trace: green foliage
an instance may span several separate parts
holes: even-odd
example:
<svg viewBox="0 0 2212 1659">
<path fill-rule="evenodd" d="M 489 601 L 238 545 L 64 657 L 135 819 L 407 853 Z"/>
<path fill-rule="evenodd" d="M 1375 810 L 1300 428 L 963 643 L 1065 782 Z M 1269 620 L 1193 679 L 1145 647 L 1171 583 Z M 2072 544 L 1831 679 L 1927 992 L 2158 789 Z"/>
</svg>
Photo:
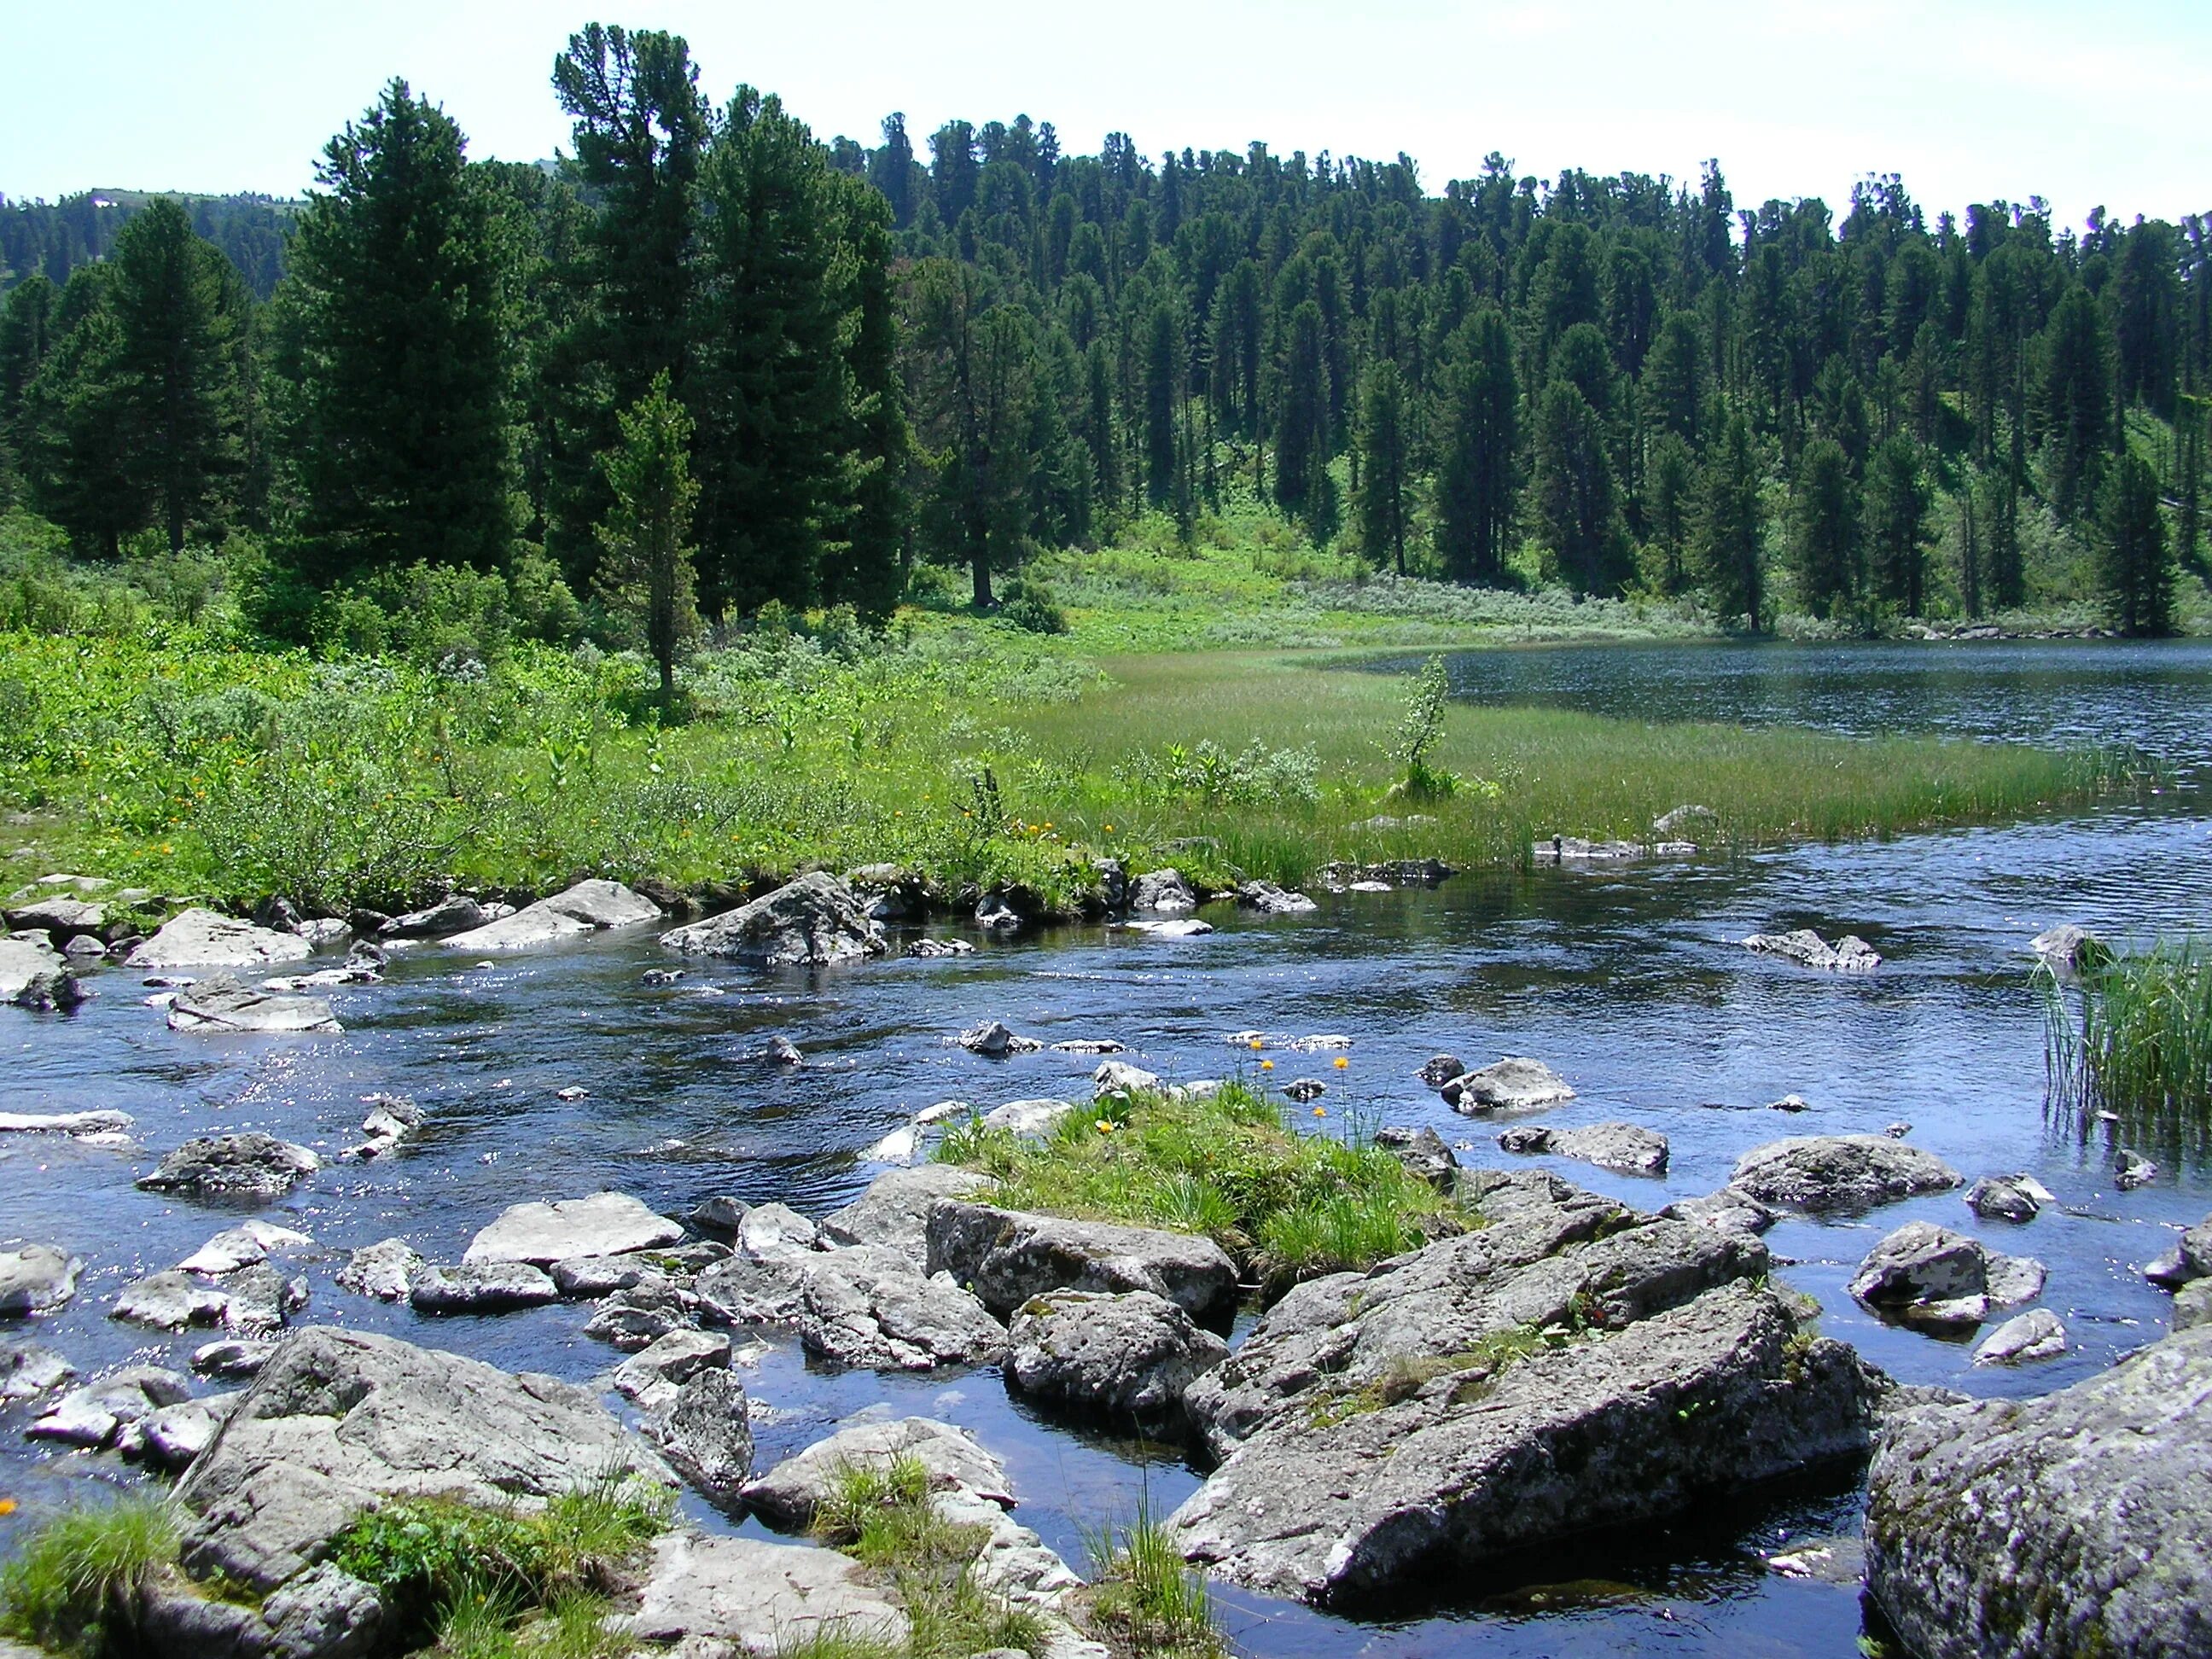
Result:
<svg viewBox="0 0 2212 1659">
<path fill-rule="evenodd" d="M 1117 1654 L 1136 1659 L 1227 1659 L 1230 1646 L 1216 1623 L 1204 1574 L 1185 1564 L 1168 1529 L 1152 1516 L 1148 1503 L 1141 1500 L 1133 1520 L 1125 1527 L 1107 1526 L 1088 1540 L 1092 1581 L 1087 1619 L 1092 1632 Z"/>
<path fill-rule="evenodd" d="M 2046 1003 L 2050 1069 L 2059 1099 L 2076 1110 L 2086 1133 L 2100 1109 L 2118 1113 L 2122 1128 L 2170 1144 L 2179 1140 L 2200 1157 L 2212 1143 L 2212 945 L 2196 937 L 2161 942 L 2137 954 L 2085 961 L 2074 1006 L 2047 969 L 2038 969 Z"/>
<path fill-rule="evenodd" d="M 2172 631 L 2175 572 L 2170 554 L 2156 477 L 2142 458 L 2131 453 L 2120 459 L 2112 471 L 2104 497 L 2099 576 L 2106 611 L 2114 629 L 2129 635 L 2158 635 Z"/>
<path fill-rule="evenodd" d="M 157 1570 L 174 1561 L 178 1532 L 174 1510 L 161 1498 L 125 1496 L 107 1504 L 70 1510 L 43 1525 L 0 1570 L 0 1634 L 64 1652 L 98 1656 L 127 1650 L 133 1593 Z"/>
<path fill-rule="evenodd" d="M 701 492 L 690 476 L 688 456 L 693 422 L 672 396 L 665 373 L 655 377 L 645 397 L 617 416 L 617 444 L 601 458 L 612 506 L 597 529 L 602 556 L 593 587 L 600 600 L 639 624 L 646 648 L 658 669 L 663 702 L 673 698 L 676 655 L 698 632 L 693 566 L 696 550 L 689 543 L 692 511 Z"/>
<path fill-rule="evenodd" d="M 1428 658 L 1407 691 L 1404 712 L 1389 754 L 1404 770 L 1395 791 L 1408 799 L 1425 801 L 1449 797 L 1457 785 L 1454 776 L 1432 766 L 1430 758 L 1443 732 L 1443 714 L 1449 697 L 1449 678 L 1441 655 Z"/>
<path fill-rule="evenodd" d="M 1204 1233 L 1260 1273 L 1276 1292 L 1316 1273 L 1363 1266 L 1469 1224 L 1471 1217 L 1379 1148 L 1358 1139 L 1297 1133 L 1279 1108 L 1244 1083 L 1232 1081 L 1202 1099 L 1146 1096 L 1068 1115 L 1052 1140 L 1041 1146 L 971 1124 L 955 1126 L 939 1144 L 939 1158 L 981 1170 L 999 1182 L 999 1201 L 1014 1208 L 1147 1224 L 1167 1220 Z"/>
<path fill-rule="evenodd" d="M 501 1651 L 495 1644 L 530 1612 L 544 1608 L 554 1632 L 580 1622 L 578 1597 L 602 1595 L 611 1586 L 614 1570 L 635 1557 L 668 1525 L 672 1507 L 667 1493 L 619 1470 L 595 1482 L 558 1496 L 539 1509 L 479 1508 L 446 1499 L 402 1499 L 364 1514 L 334 1541 L 331 1557 L 340 1567 L 382 1590 L 388 1615 L 402 1632 L 439 1632 L 441 1650 L 486 1659 Z M 557 1654 L 556 1647 L 518 1648 L 517 1651 Z"/>
<path fill-rule="evenodd" d="M 1032 578 L 1017 577 L 1000 588 L 999 618 L 1030 633 L 1043 635 L 1064 635 L 1069 630 L 1066 617 L 1045 583 Z"/>
</svg>

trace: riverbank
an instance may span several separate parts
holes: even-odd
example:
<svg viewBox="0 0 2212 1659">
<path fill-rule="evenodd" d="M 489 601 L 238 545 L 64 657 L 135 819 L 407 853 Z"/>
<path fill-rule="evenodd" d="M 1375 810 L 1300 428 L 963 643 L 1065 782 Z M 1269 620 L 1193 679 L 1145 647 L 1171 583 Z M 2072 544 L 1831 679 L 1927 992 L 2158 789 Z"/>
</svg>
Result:
<svg viewBox="0 0 2212 1659">
<path fill-rule="evenodd" d="M 1407 683 L 1318 651 L 1188 652 L 1099 657 L 1073 636 L 1034 635 L 1000 622 L 906 612 L 881 636 L 825 620 L 811 631 L 756 630 L 692 659 L 672 719 L 653 703 L 647 669 L 632 659 L 517 643 L 494 661 L 431 665 L 264 648 L 185 625 L 123 635 L 6 635 L 0 683 L 0 855 L 28 876 L 60 869 L 240 908 L 281 894 L 305 909 L 404 908 L 456 885 L 520 898 L 593 874 L 724 899 L 809 867 L 896 864 L 945 909 L 965 909 L 992 890 L 1020 890 L 1040 916 L 1080 910 L 1106 858 L 1134 872 L 1171 863 L 1202 885 L 1308 882 L 1328 866 L 1431 858 L 1458 867 L 1522 864 L 1550 836 L 1741 848 L 2020 818 L 2131 786 L 2115 757 L 2004 745 L 1607 719 L 1558 709 L 1445 708 L 1427 763 L 1455 787 L 1418 801 L 1393 796 Z M 1711 808 L 1688 830 L 1655 831 L 1654 819 L 1685 804 Z"/>
</svg>

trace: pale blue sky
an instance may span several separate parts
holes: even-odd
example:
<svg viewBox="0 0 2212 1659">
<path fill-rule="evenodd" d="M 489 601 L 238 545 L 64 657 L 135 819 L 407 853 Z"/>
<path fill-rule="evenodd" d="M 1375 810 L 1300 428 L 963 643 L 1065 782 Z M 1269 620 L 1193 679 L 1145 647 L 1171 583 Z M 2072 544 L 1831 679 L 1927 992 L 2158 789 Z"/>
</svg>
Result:
<svg viewBox="0 0 2212 1659">
<path fill-rule="evenodd" d="M 1565 165 L 1692 175 L 1703 157 L 1719 156 L 1740 203 L 1814 193 L 1840 205 L 1859 173 L 1895 170 L 1931 209 L 2042 193 L 2069 224 L 2101 203 L 2119 217 L 2212 210 L 2207 94 L 2212 91 L 2212 4 L 2204 0 L 1460 0 L 1460 3 L 1108 0 L 1030 5 L 666 0 L 604 10 L 506 0 L 371 0 L 343 7 L 301 0 L 0 0 L 0 191 L 21 199 L 97 185 L 298 192 L 323 142 L 397 73 L 444 105 L 470 135 L 473 155 L 534 160 L 568 138 L 547 76 L 565 37 L 590 17 L 684 33 L 717 102 L 741 79 L 775 91 L 824 138 L 841 131 L 872 143 L 882 115 L 903 108 L 918 138 L 948 117 L 1052 119 L 1070 151 L 1092 152 L 1109 128 L 1127 129 L 1148 155 L 1185 145 L 1415 155 L 1430 187 L 1474 172 L 1492 148 L 1545 178 Z"/>
</svg>

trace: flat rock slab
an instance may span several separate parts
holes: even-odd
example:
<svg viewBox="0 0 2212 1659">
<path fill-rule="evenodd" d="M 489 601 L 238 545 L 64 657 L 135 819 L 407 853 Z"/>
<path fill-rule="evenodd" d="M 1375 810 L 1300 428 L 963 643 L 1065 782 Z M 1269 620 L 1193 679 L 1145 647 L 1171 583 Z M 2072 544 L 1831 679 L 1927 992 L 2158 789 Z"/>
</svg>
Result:
<svg viewBox="0 0 2212 1659">
<path fill-rule="evenodd" d="M 14 1317 L 52 1311 L 74 1299 L 82 1261 L 53 1246 L 33 1243 L 0 1252 L 0 1316 Z"/>
<path fill-rule="evenodd" d="M 911 1417 L 848 1429 L 787 1459 L 744 1488 L 745 1498 L 770 1524 L 793 1530 L 805 1528 L 843 1470 L 888 1465 L 900 1457 L 913 1456 L 927 1469 L 933 1492 L 963 1492 L 1007 1508 L 1015 1503 L 1004 1464 L 965 1431 L 933 1419 Z"/>
<path fill-rule="evenodd" d="M 1731 1283 L 1600 1339 L 1545 1350 L 1485 1374 L 1441 1375 L 1407 1400 L 1346 1415 L 1319 1433 L 1305 1420 L 1287 1421 L 1247 1441 L 1168 1522 L 1169 1534 L 1186 1558 L 1231 1581 L 1321 1605 L 1360 1605 L 1417 1591 L 1444 1573 L 1595 1528 L 1654 1523 L 1723 1494 L 1864 1449 L 1870 1386 L 1857 1358 L 1843 1344 L 1804 1337 L 1784 1302 L 1766 1288 Z"/>
<path fill-rule="evenodd" d="M 1977 1365 L 2009 1365 L 2033 1363 L 2063 1355 L 2069 1350 L 2068 1333 L 2057 1315 L 2046 1309 L 2038 1309 L 2004 1322 L 1983 1340 L 1975 1350 L 1972 1363 Z"/>
<path fill-rule="evenodd" d="M 132 969 L 155 970 L 188 967 L 257 967 L 269 963 L 302 960 L 313 954 L 310 942 L 298 934 L 263 927 L 201 907 L 182 912 L 135 948 L 125 960 Z"/>
<path fill-rule="evenodd" d="M 96 1109 L 80 1111 L 49 1114 L 0 1113 L 0 1133 L 55 1133 L 78 1135 L 110 1135 L 124 1133 L 132 1127 L 134 1120 L 131 1115 L 118 1110 Z"/>
<path fill-rule="evenodd" d="M 1008 1385 L 1018 1392 L 1093 1413 L 1152 1420 L 1178 1413 L 1190 1382 L 1228 1358 L 1228 1346 L 1218 1336 L 1195 1325 L 1182 1308 L 1145 1291 L 1116 1294 L 1063 1291 L 1042 1295 L 1024 1304 L 1011 1322 L 1006 1373 Z"/>
<path fill-rule="evenodd" d="M 0 1000 L 14 1000 L 35 978 L 59 971 L 64 965 L 64 957 L 44 944 L 26 938 L 0 938 Z"/>
<path fill-rule="evenodd" d="M 866 1244 L 828 1251 L 736 1258 L 714 1265 L 695 1281 L 696 1295 L 714 1316 L 733 1325 L 793 1328 L 810 1357 L 832 1364 L 878 1370 L 925 1370 L 945 1365 L 994 1364 L 1006 1352 L 1006 1332 L 977 1299 L 945 1277 L 926 1276 L 902 1253 Z"/>
<path fill-rule="evenodd" d="M 870 1245 L 892 1249 L 907 1257 L 917 1270 L 926 1270 L 927 1213 L 938 1200 L 966 1198 L 993 1185 L 986 1176 L 951 1164 L 930 1164 L 891 1171 L 877 1178 L 859 1199 L 821 1218 L 820 1235 L 836 1246 Z"/>
<path fill-rule="evenodd" d="M 577 939 L 599 931 L 639 925 L 661 919 L 660 908 L 618 882 L 594 879 L 583 882 L 486 924 L 447 936 L 442 942 L 450 948 L 471 951 L 501 951 L 528 949 Z"/>
<path fill-rule="evenodd" d="M 830 1549 L 742 1538 L 674 1533 L 657 1540 L 637 1611 L 617 1621 L 621 1633 L 641 1642 L 704 1653 L 726 1651 L 722 1644 L 763 1659 L 843 1639 L 878 1642 L 892 1651 L 902 1650 L 908 1634 L 907 1617 L 885 1589 L 872 1582 L 858 1562 Z"/>
<path fill-rule="evenodd" d="M 172 1030 L 272 1035 L 341 1032 L 329 1001 L 318 998 L 248 988 L 225 973 L 210 975 L 177 994 L 167 1007 L 167 1020 Z"/>
<path fill-rule="evenodd" d="M 496 1313 L 547 1304 L 561 1299 L 561 1292 L 552 1278 L 539 1267 L 526 1262 L 490 1261 L 468 1263 L 452 1267 L 427 1266 L 416 1270 L 409 1279 L 408 1300 L 416 1312 L 433 1315 Z"/>
<path fill-rule="evenodd" d="M 216 1443 L 198 1460 L 175 1493 L 184 1522 L 182 1563 L 196 1577 L 218 1571 L 260 1590 L 270 1590 L 303 1572 L 362 1507 L 382 1497 L 441 1495 L 484 1505 L 556 1494 L 592 1482 L 623 1464 L 653 1480 L 672 1480 L 657 1455 L 616 1422 L 589 1390 L 544 1376 L 507 1373 L 477 1361 L 370 1334 L 311 1327 L 293 1334 L 249 1387 Z"/>
<path fill-rule="evenodd" d="M 76 1369 L 60 1355 L 39 1345 L 0 1339 L 0 1401 L 33 1398 L 59 1388 L 76 1376 Z"/>
<path fill-rule="evenodd" d="M 1850 973 L 1872 971 L 1882 959 L 1863 939 L 1846 933 L 1832 946 L 1814 930 L 1802 929 L 1778 934 L 1758 933 L 1743 939 L 1744 948 L 1756 954 L 1771 955 L 1810 969 Z"/>
<path fill-rule="evenodd" d="M 407 1298 L 414 1275 L 427 1266 L 425 1259 L 399 1238 L 391 1238 L 353 1251 L 347 1266 L 336 1276 L 336 1283 L 341 1288 L 386 1301 L 397 1301 Z"/>
<path fill-rule="evenodd" d="M 812 872 L 731 912 L 670 931 L 660 937 L 662 945 L 685 955 L 701 955 L 771 967 L 827 964 L 884 955 L 888 949 L 878 929 L 848 886 L 826 872 Z"/>
<path fill-rule="evenodd" d="M 320 1160 L 313 1151 L 258 1131 L 191 1139 L 165 1157 L 155 1170 L 135 1183 L 143 1189 L 219 1200 L 271 1199 L 289 1191 L 295 1182 L 320 1168 Z"/>
<path fill-rule="evenodd" d="M 464 1255 L 463 1262 L 519 1261 L 544 1266 L 572 1257 L 613 1255 L 678 1243 L 684 1237 L 684 1229 L 629 1194 L 610 1191 L 574 1200 L 514 1205 L 475 1236 Z"/>
<path fill-rule="evenodd" d="M 927 1226 L 929 1272 L 948 1271 L 994 1312 L 1004 1316 L 1040 1293 L 1066 1289 L 1115 1292 L 1145 1291 L 1162 1297 L 1201 1319 L 1233 1304 L 1237 1291 L 1236 1264 L 1212 1240 L 1196 1236 L 1009 1211 L 959 1200 L 944 1200 L 932 1206 Z"/>
<path fill-rule="evenodd" d="M 1960 1173 L 1929 1152 L 1883 1135 L 1791 1136 L 1748 1151 L 1737 1163 L 1729 1185 L 1766 1204 L 1812 1212 L 1863 1210 L 1900 1199 L 1956 1188 L 1964 1182 Z"/>
<path fill-rule="evenodd" d="M 265 1260 L 273 1252 L 283 1252 L 311 1246 L 313 1240 L 304 1233 L 258 1219 L 252 1219 L 218 1233 L 177 1265 L 184 1272 L 214 1276 Z"/>
<path fill-rule="evenodd" d="M 1869 1475 L 1866 1534 L 1869 1590 L 1908 1647 L 1927 1659 L 2025 1659 L 2055 1654 L 2126 1654 L 2132 1659 L 2181 1659 L 2212 1652 L 2212 1328 L 2173 1335 L 2138 1352 L 2109 1371 L 2042 1398 L 1922 1405 L 1897 1412 L 1886 1422 Z"/>
</svg>

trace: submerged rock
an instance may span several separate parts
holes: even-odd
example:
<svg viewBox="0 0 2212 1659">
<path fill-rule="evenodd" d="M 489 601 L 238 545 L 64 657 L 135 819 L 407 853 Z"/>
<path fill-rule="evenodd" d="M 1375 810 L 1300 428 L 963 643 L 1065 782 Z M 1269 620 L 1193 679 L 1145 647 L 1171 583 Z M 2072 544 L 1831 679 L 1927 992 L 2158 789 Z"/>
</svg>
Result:
<svg viewBox="0 0 2212 1659">
<path fill-rule="evenodd" d="M 1801 929 L 1781 934 L 1757 933 L 1742 940 L 1745 948 L 1755 953 L 1774 956 L 1810 969 L 1844 972 L 1867 972 L 1878 967 L 1882 958 L 1865 941 L 1852 934 L 1844 935 L 1832 946 L 1813 930 Z"/>
<path fill-rule="evenodd" d="M 1034 1297 L 1054 1291 L 1149 1291 L 1203 1319 L 1233 1304 L 1237 1281 L 1235 1264 L 1212 1240 L 1184 1234 L 1010 1211 L 954 1199 L 934 1203 L 927 1221 L 927 1269 L 949 1273 L 995 1313 L 1008 1314 Z"/>
<path fill-rule="evenodd" d="M 995 1058 L 1040 1051 L 1043 1045 L 1040 1041 L 1018 1036 L 1001 1022 L 991 1019 L 963 1030 L 957 1039 L 959 1046 L 972 1053 L 987 1057 Z"/>
<path fill-rule="evenodd" d="M 2143 1154 L 2129 1148 L 2120 1148 L 2114 1158 L 2114 1183 L 2120 1191 L 2133 1190 L 2157 1180 L 2159 1170 L 2157 1164 Z"/>
<path fill-rule="evenodd" d="M 572 1257 L 613 1255 L 678 1243 L 684 1230 L 629 1194 L 605 1190 L 584 1199 L 514 1204 L 475 1236 L 463 1255 L 463 1264 L 497 1261 L 526 1262 L 543 1267 Z"/>
<path fill-rule="evenodd" d="M 2040 1263 L 1990 1252 L 1978 1241 L 1927 1222 L 1912 1222 L 1891 1232 L 1869 1252 L 1849 1285 L 1850 1294 L 1863 1304 L 1923 1324 L 1968 1324 L 1978 1322 L 1990 1307 L 2017 1305 L 2040 1294 L 2045 1273 Z"/>
<path fill-rule="evenodd" d="M 334 1016 L 330 1004 L 323 999 L 248 988 L 227 973 L 204 976 L 188 989 L 179 992 L 168 1006 L 167 1023 L 173 1030 L 276 1035 L 337 1033 L 343 1029 Z"/>
<path fill-rule="evenodd" d="M 1157 1421 L 1177 1412 L 1190 1382 L 1224 1361 L 1230 1351 L 1221 1338 L 1197 1326 L 1182 1309 L 1151 1292 L 1104 1293 L 1060 1290 L 1024 1303 L 1011 1322 L 1006 1374 L 1009 1387 L 1018 1392 L 1097 1413 Z"/>
<path fill-rule="evenodd" d="M 307 1148 L 280 1140 L 264 1133 L 252 1132 L 191 1139 L 165 1157 L 155 1170 L 136 1182 L 140 1188 L 209 1200 L 268 1200 L 282 1195 L 300 1180 L 320 1169 L 320 1158 Z"/>
<path fill-rule="evenodd" d="M 661 919 L 661 907 L 618 882 L 592 878 L 477 927 L 449 935 L 442 941 L 449 948 L 467 951 L 500 951 L 528 949 L 579 938 L 600 931 L 641 925 Z"/>
<path fill-rule="evenodd" d="M 218 1441 L 198 1458 L 175 1492 L 183 1520 L 182 1565 L 198 1577 L 218 1572 L 255 1590 L 269 1591 L 306 1571 L 363 1507 L 386 1497 L 438 1495 L 489 1506 L 562 1493 L 625 1466 L 655 1481 L 670 1478 L 655 1454 L 618 1425 L 588 1390 L 536 1374 L 511 1375 L 481 1362 L 367 1333 L 310 1327 L 288 1340 L 246 1392 Z"/>
<path fill-rule="evenodd" d="M 1869 1590 L 1908 1648 L 1929 1659 L 2037 1659 L 2054 1654 L 2126 1654 L 2132 1659 L 2185 1659 L 2212 1651 L 2212 1446 L 2204 1401 L 2212 1395 L 2212 1328 L 2167 1337 L 2091 1379 L 2039 1398 L 1909 1406 L 1887 1419 L 1869 1475 L 1866 1529 Z"/>
<path fill-rule="evenodd" d="M 827 872 L 812 872 L 737 909 L 663 934 L 659 943 L 681 953 L 731 959 L 769 967 L 826 964 L 883 955 L 888 949 L 878 929 L 848 886 Z"/>
<path fill-rule="evenodd" d="M 2035 936 L 2029 946 L 2034 954 L 2058 971 L 2069 975 L 2106 965 L 2112 960 L 2112 950 L 2086 929 L 2075 924 L 2061 924 Z"/>
<path fill-rule="evenodd" d="M 2037 1309 L 2001 1324 L 1976 1347 L 1972 1361 L 1976 1366 L 2026 1364 L 2058 1357 L 2069 1351 L 2068 1334 L 2058 1316 L 2049 1310 Z"/>
<path fill-rule="evenodd" d="M 1401 1398 L 1389 1390 L 1342 1406 L 1324 1434 L 1291 1419 L 1247 1439 L 1167 1523 L 1184 1557 L 1233 1582 L 1323 1605 L 1352 1605 L 1405 1595 L 1454 1571 L 1593 1528 L 1657 1523 L 1723 1495 L 1864 1450 L 1873 1384 L 1847 1346 L 1809 1335 L 1774 1291 L 1730 1282 L 1601 1335 L 1441 1370 Z"/>
<path fill-rule="evenodd" d="M 2024 1224 L 2037 1217 L 2046 1194 L 2029 1176 L 1988 1176 L 1977 1181 L 1965 1195 L 1965 1202 L 1978 1216 Z"/>
<path fill-rule="evenodd" d="M 1863 1210 L 1898 1200 L 1960 1186 L 1964 1176 L 1931 1153 L 1879 1134 L 1790 1137 L 1754 1148 L 1738 1161 L 1730 1184 L 1765 1204 L 1813 1212 Z"/>
<path fill-rule="evenodd" d="M 295 933 L 258 927 L 201 907 L 181 912 L 131 951 L 125 962 L 132 969 L 160 970 L 180 967 L 257 967 L 266 963 L 303 960 L 313 953 L 310 943 Z"/>
<path fill-rule="evenodd" d="M 1509 1055 L 1494 1063 L 1448 1080 L 1440 1089 L 1445 1101 L 1459 1112 L 1470 1116 L 1492 1112 L 1534 1110 L 1576 1098 L 1575 1091 L 1559 1074 L 1540 1060 Z"/>
</svg>

